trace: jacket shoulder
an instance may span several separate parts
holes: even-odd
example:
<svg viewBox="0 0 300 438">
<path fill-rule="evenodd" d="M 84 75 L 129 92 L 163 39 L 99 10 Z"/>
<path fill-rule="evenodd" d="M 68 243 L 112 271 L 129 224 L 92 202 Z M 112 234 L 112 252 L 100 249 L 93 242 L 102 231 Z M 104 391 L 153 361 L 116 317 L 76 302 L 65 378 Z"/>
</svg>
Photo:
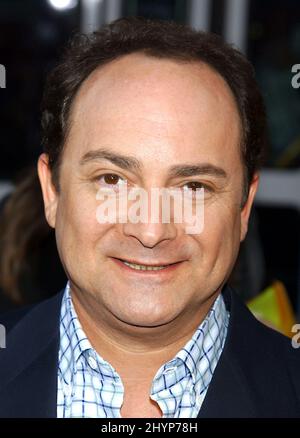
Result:
<svg viewBox="0 0 300 438">
<path fill-rule="evenodd" d="M 22 320 L 24 316 L 36 307 L 40 303 L 36 303 L 36 304 L 19 307 L 5 312 L 0 314 L 0 323 L 6 328 L 7 332 L 10 332 L 18 322 Z"/>
<path fill-rule="evenodd" d="M 284 416 L 299 416 L 300 408 L 300 381 L 298 376 L 300 367 L 300 349 L 295 348 L 291 339 L 273 330 L 257 320 L 233 290 L 229 289 L 230 293 L 226 293 L 227 308 L 230 312 L 230 319 L 227 337 L 223 353 L 231 368 L 241 375 L 241 380 L 251 396 L 253 403 L 257 408 L 257 416 Z"/>
<path fill-rule="evenodd" d="M 16 342 L 24 337 L 28 330 L 31 331 L 43 327 L 48 330 L 54 330 L 58 328 L 58 321 L 63 291 L 60 291 L 59 293 L 48 299 L 35 304 L 26 306 L 11 310 L 0 315 L 0 323 L 5 329 L 7 339 L 12 338 Z M 49 314 L 53 316 L 53 318 L 48 319 Z"/>
</svg>

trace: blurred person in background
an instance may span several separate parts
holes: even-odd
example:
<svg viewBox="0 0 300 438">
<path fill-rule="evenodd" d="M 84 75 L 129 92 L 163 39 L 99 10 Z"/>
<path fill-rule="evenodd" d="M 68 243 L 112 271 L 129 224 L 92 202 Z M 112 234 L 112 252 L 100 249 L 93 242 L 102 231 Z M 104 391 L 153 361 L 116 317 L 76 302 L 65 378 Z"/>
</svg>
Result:
<svg viewBox="0 0 300 438">
<path fill-rule="evenodd" d="M 44 215 L 42 196 L 36 166 L 24 170 L 18 179 L 17 183 L 12 192 L 2 199 L 0 206 L 0 307 L 1 314 L 10 308 L 31 304 L 47 298 L 57 292 L 66 283 L 66 278 L 58 256 L 53 228 L 49 227 Z"/>
</svg>

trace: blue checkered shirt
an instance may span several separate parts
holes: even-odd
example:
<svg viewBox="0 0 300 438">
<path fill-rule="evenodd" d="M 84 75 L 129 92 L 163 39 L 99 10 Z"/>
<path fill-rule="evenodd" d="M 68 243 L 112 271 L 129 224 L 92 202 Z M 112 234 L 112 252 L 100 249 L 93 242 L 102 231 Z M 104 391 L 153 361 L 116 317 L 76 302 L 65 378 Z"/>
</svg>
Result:
<svg viewBox="0 0 300 438">
<path fill-rule="evenodd" d="M 64 418 L 77 417 L 82 418 L 121 418 L 120 412 L 124 395 L 124 388 L 120 377 L 110 364 L 106 361 L 93 349 L 82 328 L 73 306 L 69 287 L 67 283 L 62 302 L 60 324 L 60 337 L 57 402 L 57 418 Z M 173 359 L 163 365 L 157 372 L 153 381 L 150 396 L 159 405 L 164 418 L 196 418 L 200 409 L 217 364 L 223 349 L 227 333 L 229 318 L 222 295 L 218 296 L 209 312 L 192 337 Z"/>
</svg>

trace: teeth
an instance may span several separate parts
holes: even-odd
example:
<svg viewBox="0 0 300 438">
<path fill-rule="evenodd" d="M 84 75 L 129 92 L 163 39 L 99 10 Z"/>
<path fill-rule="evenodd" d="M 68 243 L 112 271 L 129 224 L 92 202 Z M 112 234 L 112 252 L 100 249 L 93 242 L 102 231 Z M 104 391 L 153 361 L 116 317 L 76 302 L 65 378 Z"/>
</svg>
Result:
<svg viewBox="0 0 300 438">
<path fill-rule="evenodd" d="M 134 269 L 139 270 L 150 270 L 154 271 L 163 269 L 166 266 L 148 266 L 144 265 L 134 264 L 124 261 L 123 262 L 124 264 Z"/>
</svg>

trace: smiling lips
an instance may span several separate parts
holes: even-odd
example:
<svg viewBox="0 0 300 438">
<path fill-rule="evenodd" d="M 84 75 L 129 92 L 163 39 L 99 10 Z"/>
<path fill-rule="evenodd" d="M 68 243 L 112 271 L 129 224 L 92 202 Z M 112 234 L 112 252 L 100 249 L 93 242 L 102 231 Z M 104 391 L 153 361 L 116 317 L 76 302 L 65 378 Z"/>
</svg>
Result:
<svg viewBox="0 0 300 438">
<path fill-rule="evenodd" d="M 164 270 L 168 268 L 173 267 L 182 262 L 177 262 L 161 264 L 143 264 L 132 262 L 130 262 L 124 259 L 121 259 L 115 258 L 116 261 L 121 262 L 123 266 L 125 266 L 124 265 L 133 270 L 140 271 L 159 271 Z"/>
<path fill-rule="evenodd" d="M 166 266 L 167 265 L 155 266 L 146 265 L 136 264 L 130 263 L 126 261 L 123 261 L 123 263 L 131 268 L 138 270 L 152 270 L 152 271 L 164 269 Z"/>
</svg>

